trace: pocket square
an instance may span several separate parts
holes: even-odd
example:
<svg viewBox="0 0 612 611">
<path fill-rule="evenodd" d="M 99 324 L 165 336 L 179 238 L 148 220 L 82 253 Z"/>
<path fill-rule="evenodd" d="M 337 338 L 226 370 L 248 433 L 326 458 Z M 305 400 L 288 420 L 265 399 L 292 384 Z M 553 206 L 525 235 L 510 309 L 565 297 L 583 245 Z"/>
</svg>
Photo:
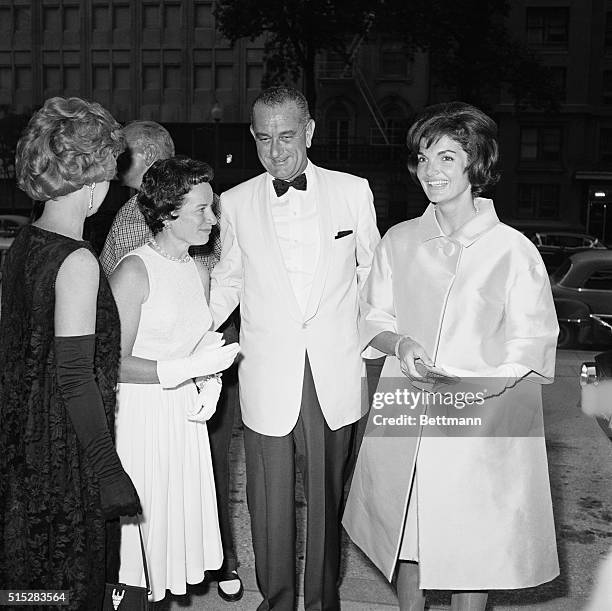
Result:
<svg viewBox="0 0 612 611">
<path fill-rule="evenodd" d="M 338 231 L 338 232 L 334 237 L 334 239 L 337 239 L 342 238 L 353 233 L 353 231 L 351 230 L 341 230 L 343 231 Z"/>
</svg>

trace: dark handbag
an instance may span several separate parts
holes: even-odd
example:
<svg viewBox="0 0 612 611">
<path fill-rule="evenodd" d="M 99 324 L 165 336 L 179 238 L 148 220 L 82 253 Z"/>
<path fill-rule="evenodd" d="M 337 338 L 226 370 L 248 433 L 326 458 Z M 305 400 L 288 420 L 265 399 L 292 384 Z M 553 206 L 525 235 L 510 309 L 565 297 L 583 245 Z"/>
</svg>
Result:
<svg viewBox="0 0 612 611">
<path fill-rule="evenodd" d="M 151 592 L 150 587 L 149 577 L 144 545 L 140 524 L 140 520 L 138 518 L 138 524 L 146 587 L 135 586 L 119 583 L 106 583 L 102 611 L 146 611 L 149 609 L 148 596 Z"/>
</svg>

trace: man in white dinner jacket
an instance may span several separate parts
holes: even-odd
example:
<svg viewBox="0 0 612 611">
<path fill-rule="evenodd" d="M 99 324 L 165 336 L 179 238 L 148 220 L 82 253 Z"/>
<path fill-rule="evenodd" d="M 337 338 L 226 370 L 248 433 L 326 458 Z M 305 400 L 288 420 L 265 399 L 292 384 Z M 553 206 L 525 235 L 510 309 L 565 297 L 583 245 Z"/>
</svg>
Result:
<svg viewBox="0 0 612 611">
<path fill-rule="evenodd" d="M 211 277 L 211 311 L 218 326 L 240 302 L 241 314 L 239 385 L 244 433 L 248 497 L 258 583 L 264 598 L 258 610 L 293 611 L 295 603 L 295 534 L 294 469 L 296 464 L 303 476 L 308 507 L 304 593 L 306 610 L 339 609 L 338 580 L 340 549 L 339 511 L 342 503 L 343 473 L 349 447 L 352 426 L 367 408 L 361 397 L 363 369 L 358 336 L 358 290 L 369 273 L 373 251 L 380 238 L 376 225 L 372 194 L 365 179 L 317 167 L 306 158 L 315 128 L 305 97 L 295 89 L 275 86 L 261 93 L 252 106 L 251 128 L 260 161 L 267 171 L 221 195 L 222 256 Z"/>
</svg>

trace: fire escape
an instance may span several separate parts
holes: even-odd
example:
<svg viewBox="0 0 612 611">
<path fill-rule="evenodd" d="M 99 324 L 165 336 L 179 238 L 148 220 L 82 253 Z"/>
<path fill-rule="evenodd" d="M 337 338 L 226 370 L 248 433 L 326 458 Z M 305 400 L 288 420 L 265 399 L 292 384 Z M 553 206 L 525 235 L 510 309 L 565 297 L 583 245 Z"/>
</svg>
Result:
<svg viewBox="0 0 612 611">
<path fill-rule="evenodd" d="M 317 66 L 317 76 L 319 80 L 349 81 L 355 84 L 363 99 L 374 122 L 382 141 L 386 146 L 391 144 L 386 126 L 386 122 L 373 93 L 356 59 L 359 51 L 374 21 L 374 14 L 370 13 L 364 33 L 360 35 L 356 35 L 349 47 L 346 59 L 330 60 L 320 60 Z"/>
<path fill-rule="evenodd" d="M 405 130 L 401 129 L 401 137 L 398 138 L 398 128 L 388 125 L 374 94 L 358 62 L 358 56 L 374 17 L 363 35 L 355 37 L 350 46 L 346 58 L 330 59 L 321 59 L 317 64 L 317 79 L 324 82 L 345 83 L 347 91 L 356 87 L 367 108 L 374 125 L 370 130 L 365 144 L 352 146 L 347 161 L 349 171 L 359 165 L 361 174 L 368 178 L 373 193 L 379 226 L 383 231 L 389 226 L 399 221 L 416 216 L 422 212 L 422 192 L 410 179 L 405 167 L 404 146 L 395 146 L 404 140 Z"/>
</svg>

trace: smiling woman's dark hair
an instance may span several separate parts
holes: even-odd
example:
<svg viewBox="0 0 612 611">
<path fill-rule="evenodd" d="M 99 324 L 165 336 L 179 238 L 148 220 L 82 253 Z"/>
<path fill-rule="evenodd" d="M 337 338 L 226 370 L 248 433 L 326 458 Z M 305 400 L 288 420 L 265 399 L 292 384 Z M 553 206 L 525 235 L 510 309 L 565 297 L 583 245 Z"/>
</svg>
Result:
<svg viewBox="0 0 612 611">
<path fill-rule="evenodd" d="M 496 170 L 499 157 L 496 123 L 482 111 L 470 105 L 460 102 L 451 102 L 429 106 L 419 114 L 407 133 L 408 161 L 408 168 L 413 179 L 419 184 L 416 174 L 419 151 L 423 146 L 427 148 L 444 136 L 448 137 L 457 142 L 467 154 L 468 160 L 467 172 L 473 196 L 478 196 L 498 182 L 499 174 Z"/>
<path fill-rule="evenodd" d="M 204 162 L 184 157 L 172 157 L 172 158 L 156 161 L 144 174 L 140 191 L 137 197 L 137 204 L 154 236 L 164 228 L 163 220 L 174 217 L 183 204 L 183 197 L 196 185 L 211 181 L 214 175 L 212 167 Z"/>
</svg>

